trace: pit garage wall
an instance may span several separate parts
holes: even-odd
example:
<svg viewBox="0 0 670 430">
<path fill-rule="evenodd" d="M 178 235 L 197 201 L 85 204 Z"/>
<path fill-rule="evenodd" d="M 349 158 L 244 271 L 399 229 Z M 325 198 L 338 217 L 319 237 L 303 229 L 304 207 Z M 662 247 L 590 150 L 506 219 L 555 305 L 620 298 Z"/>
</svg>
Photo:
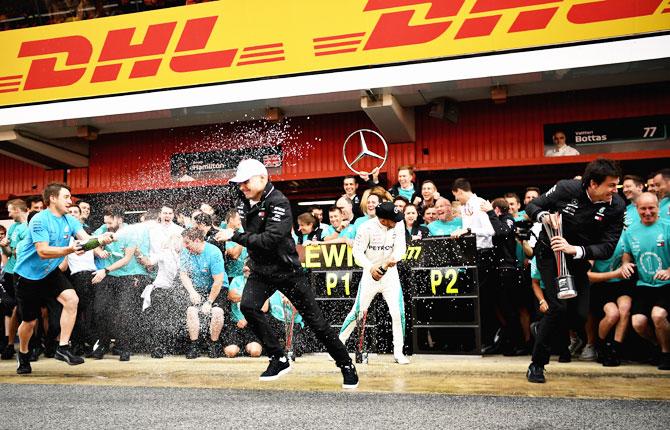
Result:
<svg viewBox="0 0 670 430">
<path fill-rule="evenodd" d="M 509 98 L 505 104 L 495 105 L 489 100 L 461 103 L 457 124 L 429 117 L 426 108 L 416 108 L 416 143 L 390 144 L 390 157 L 385 169 L 393 181 L 398 166 L 410 163 L 423 170 L 461 169 L 469 167 L 499 167 L 564 163 L 561 159 L 543 158 L 543 124 L 550 123 L 629 117 L 670 113 L 669 83 Z M 172 153 L 224 150 L 235 146 L 249 128 L 242 123 L 104 135 L 91 144 L 91 167 L 67 171 L 67 179 L 76 194 L 111 192 L 222 184 L 226 180 L 198 181 L 186 185 L 173 182 L 170 176 L 170 157 Z M 289 126 L 282 129 L 281 137 L 289 139 L 283 144 L 285 148 L 301 148 L 301 150 L 285 149 L 286 155 L 281 175 L 274 177 L 274 181 L 342 176 L 348 174 L 341 157 L 342 142 L 354 129 L 375 128 L 363 112 L 290 118 Z M 31 194 L 33 185 L 38 191 L 50 180 L 62 180 L 65 171 L 46 171 L 0 155 L 0 196 Z M 670 157 L 670 147 L 666 150 L 615 154 L 614 158 L 631 159 Z M 595 155 L 571 157 L 570 162 L 590 161 Z"/>
</svg>

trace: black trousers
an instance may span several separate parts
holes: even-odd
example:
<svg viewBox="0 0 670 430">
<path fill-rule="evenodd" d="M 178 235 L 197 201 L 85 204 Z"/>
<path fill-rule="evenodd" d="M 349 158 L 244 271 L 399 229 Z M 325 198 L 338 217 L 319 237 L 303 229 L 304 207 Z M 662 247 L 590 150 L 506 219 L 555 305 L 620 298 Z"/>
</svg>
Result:
<svg viewBox="0 0 670 430">
<path fill-rule="evenodd" d="M 498 292 L 497 277 L 495 271 L 497 266 L 493 249 L 477 249 L 477 273 L 479 285 L 480 309 L 481 339 L 482 345 L 489 345 L 493 343 L 494 336 L 499 326 L 497 321 L 495 309 Z"/>
<path fill-rule="evenodd" d="M 277 290 L 281 291 L 292 303 L 316 336 L 319 341 L 323 343 L 329 353 L 335 360 L 338 366 L 351 365 L 351 359 L 334 329 L 330 327 L 316 301 L 314 292 L 310 287 L 304 272 L 277 273 L 270 276 L 264 276 L 252 270 L 243 293 L 240 308 L 246 319 L 249 327 L 261 341 L 269 357 L 279 357 L 284 355 L 284 350 L 261 308 L 266 300 Z"/>
<path fill-rule="evenodd" d="M 141 311 L 142 307 L 141 291 L 150 283 L 150 277 L 138 275 L 136 276 L 122 276 L 118 277 L 108 276 L 97 286 L 94 309 L 96 315 L 99 338 L 103 346 L 108 345 L 111 338 L 115 338 L 119 347 L 123 350 L 130 350 L 134 347 L 141 346 L 148 339 L 146 325 Z"/>
<path fill-rule="evenodd" d="M 518 297 L 521 286 L 521 269 L 514 267 L 500 267 L 497 272 L 498 278 L 498 305 L 503 317 L 505 321 L 505 325 L 502 329 L 504 339 L 514 345 L 522 345 L 523 340 L 521 326 L 519 318 L 518 305 L 515 299 Z"/>
<path fill-rule="evenodd" d="M 185 289 L 179 285 L 176 285 L 168 289 L 162 289 L 158 288 L 154 289 L 151 296 L 152 300 L 151 306 L 143 312 L 143 320 L 147 322 L 149 333 L 147 341 L 147 347 L 151 349 L 162 348 L 165 352 L 172 353 L 176 352 L 176 341 L 178 336 L 181 332 L 184 325 L 186 310 L 189 302 L 188 296 Z"/>
<path fill-rule="evenodd" d="M 577 297 L 570 299 L 562 300 L 557 298 L 558 288 L 556 281 L 557 269 L 554 253 L 548 247 L 538 244 L 535 250 L 538 250 L 537 261 L 538 269 L 545 287 L 544 293 L 549 309 L 545 316 L 539 321 L 538 332 L 533 351 L 532 362 L 541 365 L 549 363 L 552 344 L 560 337 L 564 338 L 566 328 L 578 329 L 584 326 L 588 314 L 590 293 L 587 272 L 591 266 L 587 260 L 574 260 L 568 257 L 566 260 L 570 273 L 574 278 Z"/>
<path fill-rule="evenodd" d="M 88 271 L 84 271 L 71 275 L 71 281 L 75 291 L 79 299 L 76 321 L 72 336 L 72 342 L 81 344 L 86 343 L 92 346 L 96 339 L 94 328 L 94 308 L 95 288 L 92 283 L 94 272 Z"/>
</svg>

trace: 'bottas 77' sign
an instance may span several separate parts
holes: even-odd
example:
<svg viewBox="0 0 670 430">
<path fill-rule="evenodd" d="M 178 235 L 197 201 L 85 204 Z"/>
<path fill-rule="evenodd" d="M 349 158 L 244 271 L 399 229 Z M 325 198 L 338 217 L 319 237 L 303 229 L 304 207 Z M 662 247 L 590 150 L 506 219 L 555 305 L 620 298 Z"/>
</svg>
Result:
<svg viewBox="0 0 670 430">
<path fill-rule="evenodd" d="M 215 2 L 71 23 L 1 32 L 0 107 L 48 101 L 128 93 L 234 81 L 422 60 L 603 39 L 670 30 L 670 2 L 665 0 L 347 0 L 336 2 L 293 0 L 274 2 L 247 0 L 236 2 Z"/>
</svg>

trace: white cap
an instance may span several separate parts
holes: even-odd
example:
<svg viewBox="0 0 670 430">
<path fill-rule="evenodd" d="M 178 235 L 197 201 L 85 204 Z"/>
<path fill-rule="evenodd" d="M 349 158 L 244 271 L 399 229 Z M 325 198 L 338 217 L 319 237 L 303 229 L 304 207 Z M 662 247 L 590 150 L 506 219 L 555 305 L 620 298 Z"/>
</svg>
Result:
<svg viewBox="0 0 670 430">
<path fill-rule="evenodd" d="M 248 180 L 254 176 L 269 176 L 266 167 L 260 161 L 253 159 L 245 159 L 240 162 L 237 168 L 235 177 L 231 178 L 228 182 L 240 183 L 244 182 Z"/>
</svg>

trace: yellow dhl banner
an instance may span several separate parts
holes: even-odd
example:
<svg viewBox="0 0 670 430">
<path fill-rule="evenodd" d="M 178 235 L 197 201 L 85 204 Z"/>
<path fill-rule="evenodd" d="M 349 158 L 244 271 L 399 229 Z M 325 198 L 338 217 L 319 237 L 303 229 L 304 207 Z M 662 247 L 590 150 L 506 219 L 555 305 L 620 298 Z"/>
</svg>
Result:
<svg viewBox="0 0 670 430">
<path fill-rule="evenodd" d="M 230 82 L 235 81 L 428 60 L 561 44 L 608 39 L 670 30 L 670 1 L 664 0 L 350 0 L 333 1 L 289 0 L 273 2 L 264 0 L 214 2 L 63 24 L 0 32 L 1 51 L 0 106 L 7 106 Z"/>
</svg>

